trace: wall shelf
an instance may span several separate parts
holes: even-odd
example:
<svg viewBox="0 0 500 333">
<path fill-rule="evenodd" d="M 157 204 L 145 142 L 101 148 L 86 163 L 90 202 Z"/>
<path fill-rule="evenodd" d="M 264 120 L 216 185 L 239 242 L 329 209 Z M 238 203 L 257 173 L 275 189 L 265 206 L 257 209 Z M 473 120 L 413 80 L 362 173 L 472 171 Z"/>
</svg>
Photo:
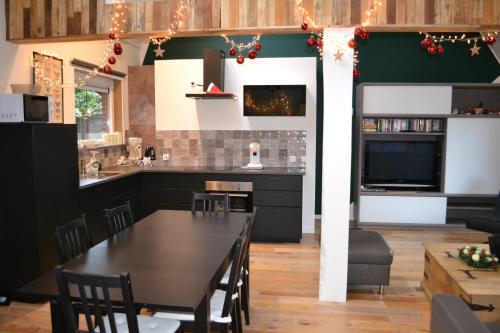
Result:
<svg viewBox="0 0 500 333">
<path fill-rule="evenodd" d="M 185 97 L 195 99 L 205 99 L 210 100 L 219 99 L 231 99 L 236 100 L 237 96 L 233 94 L 229 93 L 217 94 L 197 93 L 186 93 Z"/>
<path fill-rule="evenodd" d="M 405 135 L 410 135 L 429 136 L 443 136 L 446 134 L 443 132 L 368 132 L 364 131 L 363 134 L 364 136 L 375 135 L 375 136 L 380 135 L 400 135 L 398 136 Z"/>
</svg>

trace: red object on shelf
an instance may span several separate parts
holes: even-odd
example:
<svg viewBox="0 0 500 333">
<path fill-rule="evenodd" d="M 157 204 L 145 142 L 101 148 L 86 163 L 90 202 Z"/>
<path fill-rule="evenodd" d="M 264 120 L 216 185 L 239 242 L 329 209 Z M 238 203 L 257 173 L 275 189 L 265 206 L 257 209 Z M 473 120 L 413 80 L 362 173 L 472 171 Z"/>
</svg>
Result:
<svg viewBox="0 0 500 333">
<path fill-rule="evenodd" d="M 217 87 L 214 83 L 210 83 L 210 84 L 207 89 L 207 94 L 224 94 L 224 92 Z"/>
</svg>

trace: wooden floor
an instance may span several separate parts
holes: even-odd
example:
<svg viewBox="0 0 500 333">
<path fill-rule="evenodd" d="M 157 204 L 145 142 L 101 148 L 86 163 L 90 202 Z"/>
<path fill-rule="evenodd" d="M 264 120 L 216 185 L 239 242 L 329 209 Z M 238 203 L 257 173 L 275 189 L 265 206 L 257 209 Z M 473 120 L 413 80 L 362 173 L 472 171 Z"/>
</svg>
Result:
<svg viewBox="0 0 500 333">
<path fill-rule="evenodd" d="M 254 333 L 261 332 L 333 332 L 337 333 L 374 332 L 428 332 L 430 316 L 430 307 L 419 288 L 423 270 L 423 253 L 422 242 L 476 243 L 486 241 L 487 234 L 469 231 L 459 227 L 450 229 L 414 229 L 369 227 L 365 229 L 377 230 L 382 233 L 395 253 L 391 274 L 391 285 L 387 287 L 384 296 L 380 296 L 371 287 L 351 290 L 348 295 L 348 303 L 342 304 L 318 301 L 319 255 L 319 247 L 317 239 L 312 235 L 305 235 L 302 244 L 253 244 L 251 250 L 252 283 L 251 288 L 251 315 L 252 325 L 244 328 L 244 332 Z M 32 304 L 14 303 L 8 307 L 0 307 L 0 333 L 51 332 L 49 308 L 47 304 Z"/>
</svg>

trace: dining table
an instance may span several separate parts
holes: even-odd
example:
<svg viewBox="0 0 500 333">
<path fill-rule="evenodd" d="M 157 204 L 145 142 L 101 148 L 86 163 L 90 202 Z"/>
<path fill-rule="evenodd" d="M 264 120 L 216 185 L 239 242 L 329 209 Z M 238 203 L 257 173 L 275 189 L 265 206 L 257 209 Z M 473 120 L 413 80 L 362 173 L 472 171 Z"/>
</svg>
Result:
<svg viewBox="0 0 500 333">
<path fill-rule="evenodd" d="M 194 313 L 195 318 L 194 327 L 195 332 L 210 332 L 210 299 L 231 260 L 232 251 L 247 219 L 252 214 L 232 212 L 226 214 L 219 212 L 199 212 L 168 210 L 159 210 L 137 222 L 125 230 L 105 240 L 64 264 L 64 268 L 81 273 L 116 275 L 127 271 L 130 275 L 134 300 L 134 304 L 137 308 Z M 17 290 L 15 296 L 41 301 L 50 300 L 52 327 L 54 333 L 67 332 L 54 272 L 50 271 Z M 122 301 L 120 291 L 111 294 L 112 301 L 118 304 Z"/>
</svg>

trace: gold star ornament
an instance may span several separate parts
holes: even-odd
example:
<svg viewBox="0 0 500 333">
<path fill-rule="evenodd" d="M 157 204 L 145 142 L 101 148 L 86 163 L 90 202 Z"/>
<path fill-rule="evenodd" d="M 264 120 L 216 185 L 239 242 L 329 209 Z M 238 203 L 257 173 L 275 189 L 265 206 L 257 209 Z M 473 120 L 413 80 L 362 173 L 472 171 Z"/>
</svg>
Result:
<svg viewBox="0 0 500 333">
<path fill-rule="evenodd" d="M 162 59 L 163 57 L 163 53 L 164 55 L 165 50 L 161 48 L 161 44 L 160 43 L 154 51 L 154 54 L 155 52 L 157 58 L 161 57 Z"/>
<path fill-rule="evenodd" d="M 476 41 L 474 41 L 474 45 L 471 49 L 470 47 L 471 55 L 472 56 L 479 55 L 479 50 L 482 48 L 478 46 Z"/>
<path fill-rule="evenodd" d="M 342 59 L 343 54 L 340 50 L 339 48 L 335 54 L 334 53 L 335 59 L 335 61 L 341 61 Z"/>
</svg>

